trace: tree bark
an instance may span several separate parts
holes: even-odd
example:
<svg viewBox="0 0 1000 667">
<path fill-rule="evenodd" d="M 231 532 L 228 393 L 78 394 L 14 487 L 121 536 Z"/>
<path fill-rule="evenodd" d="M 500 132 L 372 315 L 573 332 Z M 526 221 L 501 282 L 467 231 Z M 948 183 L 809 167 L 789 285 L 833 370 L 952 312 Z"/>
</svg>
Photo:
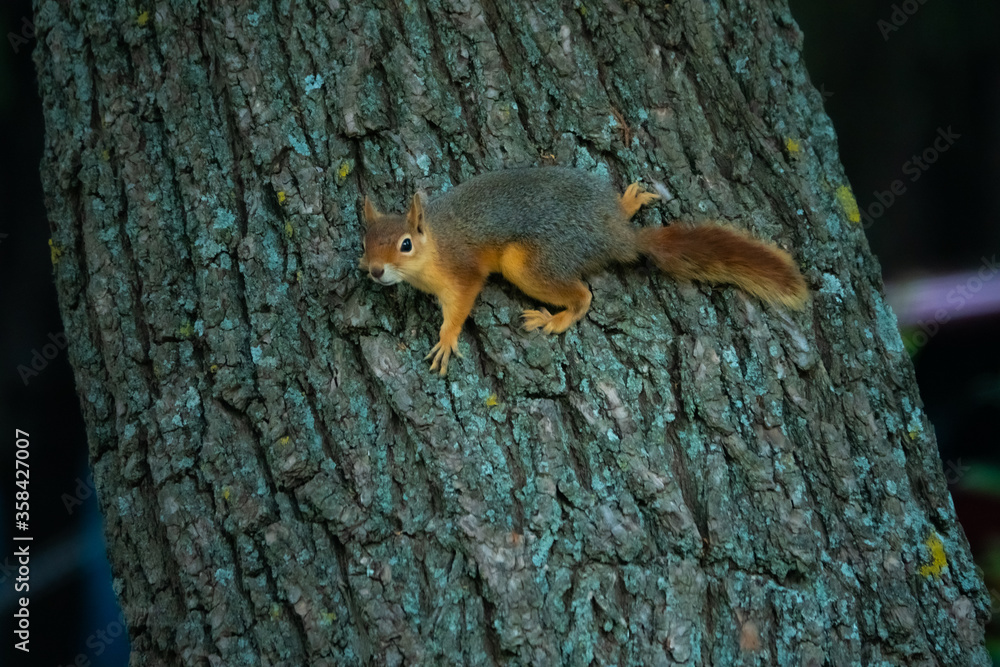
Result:
<svg viewBox="0 0 1000 667">
<path fill-rule="evenodd" d="M 834 130 L 801 60 L 802 35 L 783 1 L 481 0 L 93 3 L 38 0 L 36 57 L 48 131 L 42 172 L 51 222 L 53 263 L 117 585 L 132 641 L 134 665 L 430 665 L 907 664 L 986 665 L 983 637 L 989 602 L 952 507 L 935 440 L 838 157 Z M 467 325 L 447 380 L 428 372 L 423 357 L 436 340 L 440 315 L 431 298 L 408 287 L 379 288 L 357 271 L 363 194 L 385 210 L 401 210 L 415 189 L 437 192 L 483 171 L 533 164 L 564 164 L 606 173 L 619 187 L 641 178 L 668 200 L 637 216 L 642 226 L 682 220 L 726 220 L 792 250 L 813 289 L 803 313 L 768 308 L 733 289 L 674 283 L 646 266 L 616 269 L 592 278 L 593 308 L 579 325 L 557 338 L 520 332 L 517 316 L 531 301 L 501 280 L 489 283 Z"/>
</svg>

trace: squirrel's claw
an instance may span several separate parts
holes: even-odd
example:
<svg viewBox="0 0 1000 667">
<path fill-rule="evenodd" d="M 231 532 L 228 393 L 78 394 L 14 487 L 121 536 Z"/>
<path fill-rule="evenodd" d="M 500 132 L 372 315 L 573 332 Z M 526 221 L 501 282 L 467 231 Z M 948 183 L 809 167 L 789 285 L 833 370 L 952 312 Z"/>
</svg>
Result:
<svg viewBox="0 0 1000 667">
<path fill-rule="evenodd" d="M 627 218 L 631 218 L 641 207 L 654 201 L 661 198 L 658 194 L 650 192 L 643 191 L 637 181 L 628 186 L 619 200 L 620 205 Z"/>
<path fill-rule="evenodd" d="M 547 309 L 543 308 L 536 310 L 524 310 L 522 314 L 523 324 L 523 328 L 529 332 L 546 326 L 551 321 L 553 317 Z"/>
<path fill-rule="evenodd" d="M 459 358 L 464 358 L 463 354 L 458 351 L 457 339 L 449 344 L 444 344 L 440 340 L 424 358 L 426 360 L 434 357 L 430 367 L 431 372 L 440 368 L 439 373 L 442 376 L 446 375 L 450 357 L 452 353 Z"/>
</svg>

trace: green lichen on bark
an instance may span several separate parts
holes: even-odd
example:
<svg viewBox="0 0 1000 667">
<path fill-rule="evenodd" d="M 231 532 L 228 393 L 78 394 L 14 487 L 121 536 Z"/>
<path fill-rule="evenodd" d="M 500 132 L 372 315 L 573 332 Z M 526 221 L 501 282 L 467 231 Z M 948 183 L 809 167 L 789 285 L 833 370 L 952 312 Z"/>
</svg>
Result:
<svg viewBox="0 0 1000 667">
<path fill-rule="evenodd" d="M 783 2 L 512 2 L 436 0 L 400 2 L 94 4 L 37 0 L 37 59 L 47 127 L 43 174 L 54 244 L 64 250 L 54 268 L 119 592 L 138 664 L 924 664 L 987 664 L 981 638 L 989 604 L 954 513 L 916 386 L 862 232 L 849 218 L 834 131 L 800 59 L 801 35 Z M 550 162 L 604 172 L 620 186 L 640 178 L 665 197 L 639 224 L 722 218 L 791 249 L 812 286 L 812 302 L 803 314 L 768 309 L 733 290 L 675 284 L 641 266 L 593 276 L 594 307 L 581 324 L 558 339 L 523 334 L 516 325 L 527 298 L 498 281 L 486 287 L 460 341 L 465 354 L 445 380 L 427 372 L 423 356 L 436 339 L 439 312 L 429 298 L 405 286 L 381 291 L 355 269 L 361 249 L 358 202 L 367 194 L 386 210 L 399 210 L 416 189 L 438 192 L 485 170 Z"/>
</svg>

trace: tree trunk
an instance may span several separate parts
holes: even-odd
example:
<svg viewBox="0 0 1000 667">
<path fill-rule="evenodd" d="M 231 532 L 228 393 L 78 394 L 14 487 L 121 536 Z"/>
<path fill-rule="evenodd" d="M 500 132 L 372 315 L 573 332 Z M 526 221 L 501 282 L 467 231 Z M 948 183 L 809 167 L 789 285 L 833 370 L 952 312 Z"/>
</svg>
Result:
<svg viewBox="0 0 1000 667">
<path fill-rule="evenodd" d="M 42 175 L 52 227 L 52 257 L 116 579 L 137 665 L 347 665 L 988 664 L 982 636 L 989 601 L 953 511 L 932 431 L 837 154 L 834 131 L 800 58 L 802 37 L 784 2 L 494 0 L 92 3 L 38 0 L 36 56 L 48 130 Z M 811 283 L 812 304 L 802 313 L 766 307 L 733 289 L 674 283 L 648 267 L 620 268 L 591 278 L 593 309 L 578 326 L 555 338 L 519 331 L 518 314 L 532 301 L 501 281 L 490 282 L 468 322 L 447 380 L 429 372 L 422 358 L 436 340 L 441 315 L 430 297 L 407 286 L 381 289 L 358 272 L 362 195 L 398 212 L 417 188 L 432 194 L 484 171 L 533 164 L 564 164 L 607 173 L 619 187 L 640 178 L 668 199 L 638 216 L 638 225 L 721 218 L 790 249 Z"/>
</svg>

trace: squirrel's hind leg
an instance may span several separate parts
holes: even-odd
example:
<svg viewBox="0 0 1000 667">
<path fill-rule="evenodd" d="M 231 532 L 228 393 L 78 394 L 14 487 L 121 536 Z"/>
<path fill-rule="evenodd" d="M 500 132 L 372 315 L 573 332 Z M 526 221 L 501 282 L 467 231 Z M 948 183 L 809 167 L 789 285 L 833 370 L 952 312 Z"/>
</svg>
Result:
<svg viewBox="0 0 1000 667">
<path fill-rule="evenodd" d="M 533 280 L 538 276 L 519 276 L 522 280 L 511 280 L 526 294 L 540 301 L 565 308 L 553 315 L 545 307 L 538 310 L 524 310 L 522 314 L 524 327 L 528 332 L 541 328 L 546 334 L 560 334 L 584 317 L 591 304 L 592 296 L 586 284 L 579 280 L 556 282 L 541 280 Z"/>
<path fill-rule="evenodd" d="M 619 200 L 620 206 L 627 219 L 635 215 L 643 205 L 650 203 L 660 198 L 658 194 L 647 192 L 641 190 L 638 182 L 634 182 L 628 187 Z"/>
<path fill-rule="evenodd" d="M 540 328 L 547 334 L 560 334 L 585 316 L 591 303 L 592 296 L 586 284 L 579 280 L 562 283 L 531 283 L 527 285 L 515 282 L 522 291 L 536 299 L 551 304 L 565 307 L 565 309 L 553 315 L 546 309 L 523 311 L 523 326 L 528 332 Z"/>
<path fill-rule="evenodd" d="M 554 315 L 545 309 L 523 311 L 524 327 L 529 331 L 541 328 L 545 333 L 554 334 L 562 333 L 585 315 L 589 308 L 592 297 L 587 285 L 578 279 L 565 279 L 553 278 L 538 269 L 538 258 L 536 252 L 531 247 L 521 244 L 511 244 L 503 252 L 500 258 L 499 267 L 505 278 L 526 294 L 538 300 L 552 305 L 566 307 Z"/>
</svg>

